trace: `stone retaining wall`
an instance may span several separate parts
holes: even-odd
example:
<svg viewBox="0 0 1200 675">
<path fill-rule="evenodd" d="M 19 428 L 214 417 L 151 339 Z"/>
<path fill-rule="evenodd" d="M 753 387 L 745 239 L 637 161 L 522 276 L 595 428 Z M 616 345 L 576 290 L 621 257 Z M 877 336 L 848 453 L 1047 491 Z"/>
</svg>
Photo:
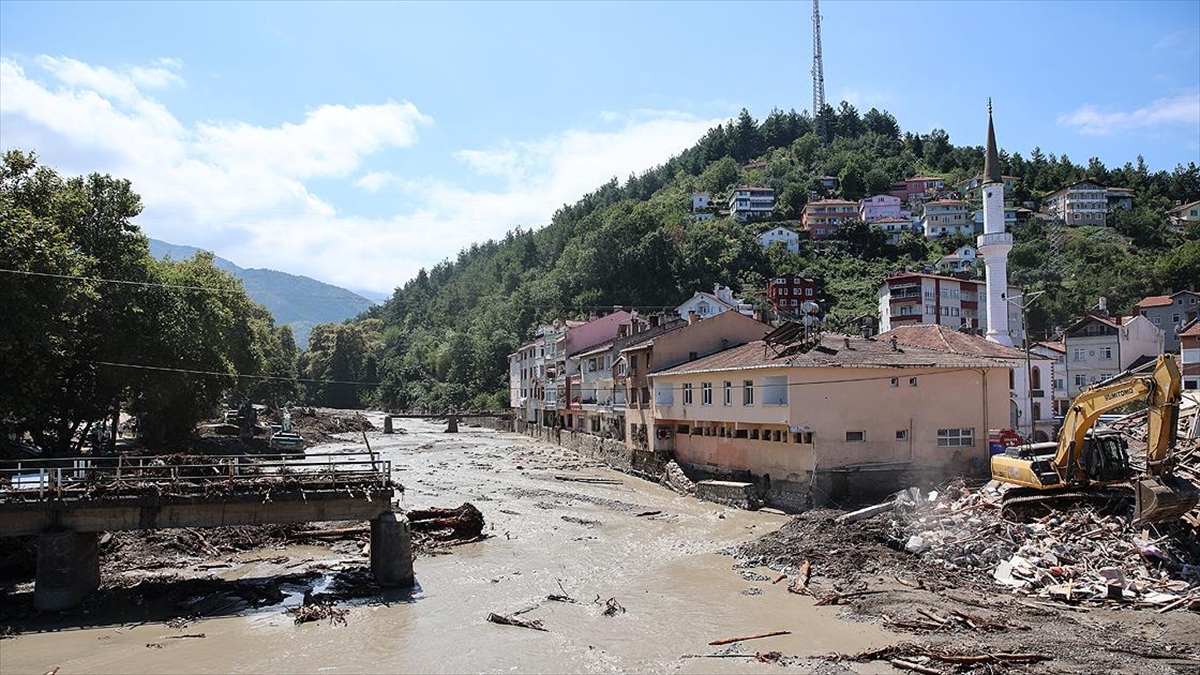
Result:
<svg viewBox="0 0 1200 675">
<path fill-rule="evenodd" d="M 618 471 L 656 481 L 661 477 L 670 458 L 669 453 L 662 453 L 630 448 L 620 441 L 609 439 L 578 431 L 518 422 L 516 426 L 521 433 L 571 449 L 586 457 L 597 460 Z"/>
</svg>

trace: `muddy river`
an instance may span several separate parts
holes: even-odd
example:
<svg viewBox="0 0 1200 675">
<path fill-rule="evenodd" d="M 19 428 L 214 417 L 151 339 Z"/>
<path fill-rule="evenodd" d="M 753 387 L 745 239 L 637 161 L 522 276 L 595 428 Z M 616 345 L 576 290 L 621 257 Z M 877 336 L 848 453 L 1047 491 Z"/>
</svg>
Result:
<svg viewBox="0 0 1200 675">
<path fill-rule="evenodd" d="M 720 550 L 781 526 L 784 516 L 742 511 L 681 496 L 659 486 L 608 469 L 565 450 L 518 435 L 464 426 L 458 435 L 444 434 L 441 426 L 418 420 L 398 420 L 398 434 L 369 433 L 372 447 L 393 462 L 396 480 L 406 486 L 405 507 L 453 507 L 469 500 L 485 514 L 489 539 L 455 548 L 451 554 L 418 557 L 414 563 L 418 585 L 409 596 L 347 604 L 346 626 L 322 622 L 295 625 L 284 609 L 301 601 L 291 596 L 283 605 L 194 622 L 179 630 L 160 623 L 133 625 L 115 620 L 94 627 L 26 634 L 0 642 L 0 672 L 116 673 L 473 672 L 778 672 L 781 667 L 744 658 L 698 658 L 693 655 L 776 651 L 800 656 L 878 648 L 901 638 L 874 625 L 837 620 L 838 607 L 813 607 L 814 599 L 787 593 L 785 583 L 771 585 L 768 570 L 741 570 Z M 543 622 L 546 632 L 488 623 L 488 613 L 509 614 L 537 606 L 519 617 Z M 783 630 L 792 634 L 721 647 L 707 646 L 713 640 Z M 339 556 L 324 549 L 292 547 L 282 553 L 329 563 Z M 272 574 L 258 562 L 219 571 L 227 579 Z M 850 667 L 812 660 L 798 671 L 850 672 Z M 312 448 L 311 453 L 363 448 L 361 442 L 347 441 Z M 610 597 L 625 610 L 610 617 L 602 613 Z M 547 595 L 566 593 L 579 603 L 546 602 Z M 854 666 L 854 672 L 884 672 L 888 665 Z M 203 639 L 166 639 L 171 635 L 200 633 Z M 560 479 L 601 479 L 600 484 Z M 370 420 L 381 429 L 382 416 Z"/>
</svg>

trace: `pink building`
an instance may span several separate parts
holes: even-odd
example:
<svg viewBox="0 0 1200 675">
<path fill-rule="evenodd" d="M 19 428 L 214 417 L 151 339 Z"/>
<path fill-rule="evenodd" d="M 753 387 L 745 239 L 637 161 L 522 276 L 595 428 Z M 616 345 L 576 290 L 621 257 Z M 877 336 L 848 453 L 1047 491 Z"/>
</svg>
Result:
<svg viewBox="0 0 1200 675">
<path fill-rule="evenodd" d="M 884 219 L 895 220 L 906 217 L 908 213 L 901 210 L 901 198 L 890 195 L 876 195 L 859 201 L 859 210 L 860 220 L 869 223 Z"/>
</svg>

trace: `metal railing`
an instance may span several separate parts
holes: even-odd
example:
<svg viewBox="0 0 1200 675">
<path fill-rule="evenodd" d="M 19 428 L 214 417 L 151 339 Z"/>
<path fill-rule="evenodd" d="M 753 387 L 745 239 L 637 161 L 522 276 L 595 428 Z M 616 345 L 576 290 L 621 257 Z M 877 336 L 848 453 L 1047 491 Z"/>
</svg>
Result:
<svg viewBox="0 0 1200 675">
<path fill-rule="evenodd" d="M 298 459 L 281 459 L 252 455 L 215 456 L 207 458 L 168 456 L 69 457 L 0 462 L 0 503 L 60 500 L 113 499 L 151 495 L 188 496 L 224 495 L 261 492 L 265 489 L 287 489 L 310 490 L 353 488 L 391 488 L 391 462 L 368 452 L 310 454 Z"/>
</svg>

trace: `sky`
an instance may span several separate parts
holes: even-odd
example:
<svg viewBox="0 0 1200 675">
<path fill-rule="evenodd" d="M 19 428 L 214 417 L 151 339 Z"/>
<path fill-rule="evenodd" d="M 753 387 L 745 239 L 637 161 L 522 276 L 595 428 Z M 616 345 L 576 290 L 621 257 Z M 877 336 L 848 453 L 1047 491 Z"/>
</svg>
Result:
<svg viewBox="0 0 1200 675">
<path fill-rule="evenodd" d="M 286 3 L 0 2 L 0 148 L 30 150 L 65 175 L 100 172 L 131 179 L 145 206 L 136 222 L 151 238 L 208 249 L 244 267 L 265 267 L 313 277 L 378 298 L 472 243 L 547 224 L 555 211 L 604 183 L 652 168 L 695 143 L 711 127 L 736 116 L 743 107 L 760 120 L 773 109 L 812 109 L 812 4 L 805 2 Z M 987 97 L 993 97 L 999 145 L 1027 156 L 1034 146 L 1084 164 L 1091 156 L 1117 167 L 1142 155 L 1153 171 L 1200 160 L 1200 1 L 1132 2 L 882 2 L 825 0 L 821 5 L 826 101 L 889 110 L 905 131 L 946 130 L 955 144 L 984 144 Z"/>
</svg>

